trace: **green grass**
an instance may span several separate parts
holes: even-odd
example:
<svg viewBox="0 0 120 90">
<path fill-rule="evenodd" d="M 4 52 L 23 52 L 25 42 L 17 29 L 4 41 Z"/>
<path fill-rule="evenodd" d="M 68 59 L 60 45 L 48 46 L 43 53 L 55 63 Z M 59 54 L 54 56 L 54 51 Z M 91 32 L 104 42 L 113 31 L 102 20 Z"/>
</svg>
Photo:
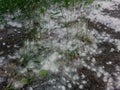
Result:
<svg viewBox="0 0 120 90">
<path fill-rule="evenodd" d="M 38 0 L 0 0 L 0 7 L 1 5 L 0 9 L 0 13 L 11 12 L 18 10 L 18 9 L 22 11 L 33 9 L 37 6 Z"/>
<path fill-rule="evenodd" d="M 29 84 L 33 81 L 29 78 L 23 78 L 20 80 L 22 84 L 23 82 L 24 86 L 25 84 Z"/>
<path fill-rule="evenodd" d="M 87 5 L 92 3 L 94 1 L 92 0 L 0 0 L 0 24 L 5 24 L 5 21 L 3 16 L 1 16 L 5 13 L 9 13 L 13 14 L 19 10 L 20 11 L 20 15 L 13 17 L 16 18 L 20 18 L 22 15 L 24 18 L 28 17 L 26 18 L 31 18 L 31 15 L 35 13 L 36 12 L 34 12 L 36 8 L 39 9 L 40 13 L 43 13 L 44 14 L 47 9 L 52 5 L 56 4 L 60 7 L 66 7 L 66 8 L 70 6 L 71 5 L 75 5 L 77 3 L 81 3 L 79 4 L 83 3 Z"/>
<path fill-rule="evenodd" d="M 39 75 L 42 79 L 43 78 L 48 74 L 48 71 L 46 70 L 40 70 Z"/>
<path fill-rule="evenodd" d="M 72 60 L 77 59 L 79 57 L 78 52 L 78 50 L 76 49 L 74 50 L 67 50 L 61 53 L 65 56 L 65 61 L 68 62 Z"/>
<path fill-rule="evenodd" d="M 1 15 L 3 13 L 9 12 L 13 12 L 19 9 L 20 11 L 21 9 L 21 12 L 29 13 L 30 11 L 34 9 L 38 6 L 41 8 L 41 12 L 44 12 L 44 8 L 46 8 L 53 4 L 56 4 L 57 2 L 58 5 L 68 7 L 68 6 L 77 2 L 83 2 L 89 4 L 93 2 L 93 0 L 0 0 L 0 11 Z"/>
<path fill-rule="evenodd" d="M 89 45 L 93 43 L 92 39 L 89 34 L 90 33 L 83 33 L 83 31 L 78 31 L 80 32 L 76 33 L 75 38 L 76 38 L 81 41 Z"/>
</svg>

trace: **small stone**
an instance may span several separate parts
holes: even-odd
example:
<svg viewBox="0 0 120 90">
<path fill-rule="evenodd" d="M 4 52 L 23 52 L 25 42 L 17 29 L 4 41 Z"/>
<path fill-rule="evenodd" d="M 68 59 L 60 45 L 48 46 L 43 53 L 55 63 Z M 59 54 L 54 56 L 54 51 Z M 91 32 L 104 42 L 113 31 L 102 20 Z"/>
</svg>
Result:
<svg viewBox="0 0 120 90">
<path fill-rule="evenodd" d="M 61 88 L 62 90 L 66 90 L 65 86 L 62 86 Z"/>
<path fill-rule="evenodd" d="M 109 76 L 109 73 L 107 72 L 104 73 L 105 76 Z"/>
<path fill-rule="evenodd" d="M 83 89 L 83 85 L 79 85 L 79 89 Z"/>
<path fill-rule="evenodd" d="M 60 88 L 62 90 L 66 90 L 65 86 L 58 86 L 58 88 Z"/>
<path fill-rule="evenodd" d="M 74 75 L 73 78 L 74 80 L 78 80 L 79 78 L 79 76 L 78 75 Z"/>
<path fill-rule="evenodd" d="M 75 72 L 78 71 L 74 68 L 70 70 L 73 72 Z"/>
<path fill-rule="evenodd" d="M 33 90 L 33 88 L 32 87 L 28 87 L 28 89 L 26 90 Z"/>
<path fill-rule="evenodd" d="M 87 65 L 87 67 L 90 71 L 91 67 Z"/>
<path fill-rule="evenodd" d="M 111 65 L 113 63 L 110 61 L 108 62 L 106 62 L 106 64 Z"/>
<path fill-rule="evenodd" d="M 118 51 L 120 51 L 120 41 L 119 43 L 118 41 L 117 46 Z"/>
<path fill-rule="evenodd" d="M 1 60 L 4 60 L 6 58 L 4 57 L 0 57 Z"/>
<path fill-rule="evenodd" d="M 6 45 L 7 44 L 3 42 L 2 45 Z"/>
<path fill-rule="evenodd" d="M 113 48 L 111 48 L 110 52 L 112 52 L 116 49 Z"/>
<path fill-rule="evenodd" d="M 90 59 L 90 57 L 87 57 L 88 62 Z"/>
<path fill-rule="evenodd" d="M 61 78 L 65 81 L 67 80 L 63 77 Z"/>
<path fill-rule="evenodd" d="M 92 71 L 96 72 L 96 68 L 92 68 Z"/>
<path fill-rule="evenodd" d="M 22 32 L 18 31 L 17 33 L 20 34 Z"/>
<path fill-rule="evenodd" d="M 84 80 L 83 79 L 82 84 L 86 84 L 88 82 Z"/>
<path fill-rule="evenodd" d="M 55 84 L 53 87 L 54 88 L 56 88 Z"/>
<path fill-rule="evenodd" d="M 99 72 L 97 72 L 97 77 L 101 77 L 102 74 Z"/>
<path fill-rule="evenodd" d="M 4 39 L 2 38 L 4 37 L 0 37 L 0 40 Z"/>
<path fill-rule="evenodd" d="M 4 53 L 4 51 L 0 51 L 0 55 Z"/>
<path fill-rule="evenodd" d="M 68 87 L 68 88 L 72 88 L 72 86 L 69 82 Z"/>
<path fill-rule="evenodd" d="M 83 80 L 85 77 L 85 75 L 83 73 L 81 77 L 82 77 Z"/>
<path fill-rule="evenodd" d="M 108 77 L 104 76 L 103 79 L 104 82 L 107 82 Z"/>
<path fill-rule="evenodd" d="M 15 43 L 14 47 L 17 48 L 18 47 Z"/>
<path fill-rule="evenodd" d="M 15 89 L 19 89 L 23 87 L 25 85 L 19 81 L 15 81 L 13 84 L 13 85 Z"/>
<path fill-rule="evenodd" d="M 10 48 L 10 45 L 7 45 L 7 48 Z"/>
<path fill-rule="evenodd" d="M 95 58 L 92 58 L 91 62 L 92 61 L 94 64 L 96 62 Z"/>
<path fill-rule="evenodd" d="M 86 53 L 81 53 L 80 55 L 82 56 L 86 56 Z"/>
</svg>

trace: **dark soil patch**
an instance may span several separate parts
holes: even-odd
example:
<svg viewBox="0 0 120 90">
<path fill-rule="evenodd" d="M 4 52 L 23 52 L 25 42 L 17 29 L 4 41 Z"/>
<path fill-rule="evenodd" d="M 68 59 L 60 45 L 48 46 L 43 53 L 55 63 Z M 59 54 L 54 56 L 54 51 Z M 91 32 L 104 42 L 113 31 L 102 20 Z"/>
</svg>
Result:
<svg viewBox="0 0 120 90">
<path fill-rule="evenodd" d="M 7 87 L 8 82 L 7 77 L 0 77 L 0 89 L 2 90 L 6 85 Z"/>
<path fill-rule="evenodd" d="M 103 43 L 99 43 L 97 44 L 98 48 L 102 50 L 102 54 L 103 52 L 104 54 L 110 52 L 111 50 L 111 48 L 115 50 L 117 50 L 116 46 L 114 44 L 107 42 L 101 42 Z"/>
<path fill-rule="evenodd" d="M 88 28 L 95 28 L 99 33 L 104 32 L 108 33 L 108 35 L 109 33 L 111 37 L 116 39 L 120 39 L 120 32 L 115 32 L 115 30 L 109 27 L 108 27 L 105 25 L 99 22 L 93 22 L 89 20 L 88 21 Z"/>
<path fill-rule="evenodd" d="M 0 56 L 7 55 L 5 54 L 10 54 L 14 53 L 14 51 L 18 49 L 23 45 L 23 41 L 25 40 L 27 34 L 26 33 L 25 29 L 21 28 L 11 27 L 6 27 L 5 29 L 1 30 L 0 31 L 0 36 L 1 40 L 0 41 L 0 51 L 4 52 L 0 54 Z"/>
<path fill-rule="evenodd" d="M 86 77 L 88 81 L 88 82 L 84 89 L 82 90 L 105 90 L 105 88 L 106 84 L 101 80 L 103 79 L 98 78 L 95 73 L 91 71 L 84 67 L 82 68 L 78 68 L 78 73 L 79 75 L 84 74 Z M 79 89 L 75 89 L 73 90 L 77 90 Z"/>
<path fill-rule="evenodd" d="M 112 10 L 104 9 L 103 12 L 108 15 L 116 18 L 120 18 L 120 6 L 119 4 L 116 10 Z"/>
<path fill-rule="evenodd" d="M 115 66 L 120 66 L 120 53 L 118 52 L 109 52 L 107 53 L 103 53 L 99 55 L 96 55 L 95 58 L 97 62 L 96 65 L 98 66 L 101 65 L 99 66 L 104 66 L 106 71 L 108 71 L 110 73 L 115 72 Z M 113 62 L 111 64 L 107 64 L 107 62 Z"/>
</svg>

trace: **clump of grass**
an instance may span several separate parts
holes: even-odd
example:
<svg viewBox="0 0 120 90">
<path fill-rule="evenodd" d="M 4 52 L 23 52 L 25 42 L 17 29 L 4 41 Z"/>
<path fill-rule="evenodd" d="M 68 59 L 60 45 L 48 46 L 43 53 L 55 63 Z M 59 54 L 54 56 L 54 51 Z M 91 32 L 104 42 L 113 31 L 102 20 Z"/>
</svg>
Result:
<svg viewBox="0 0 120 90">
<path fill-rule="evenodd" d="M 27 33 L 27 37 L 25 38 L 28 38 L 30 40 L 35 40 L 36 38 L 37 33 L 37 29 L 35 27 L 33 28 Z"/>
<path fill-rule="evenodd" d="M 48 74 L 48 71 L 46 70 L 40 70 L 39 75 L 42 79 L 43 78 Z"/>
<path fill-rule="evenodd" d="M 22 11 L 28 10 L 27 11 L 27 13 L 30 9 L 34 9 L 36 7 L 39 0 L 0 0 L 0 7 L 1 5 L 0 9 L 0 13 L 10 12 L 17 11 L 15 10 L 20 9 Z"/>
<path fill-rule="evenodd" d="M 89 34 L 85 33 L 84 34 L 81 30 L 80 32 L 76 33 L 75 38 L 76 38 L 87 44 L 92 44 L 93 43 L 91 38 Z"/>
<path fill-rule="evenodd" d="M 33 41 L 30 42 L 28 39 L 24 44 L 24 46 L 25 47 L 21 48 L 20 52 L 21 56 L 21 60 L 19 61 L 21 61 L 21 65 L 25 67 L 31 59 L 35 58 L 35 57 L 38 53 L 37 47 L 35 46 L 35 42 Z"/>
<path fill-rule="evenodd" d="M 39 65 L 47 56 L 48 55 L 51 53 L 51 49 L 47 47 L 41 46 L 37 43 L 34 43 L 34 40 L 31 44 L 31 41 L 26 41 L 23 48 L 21 48 L 20 53 L 21 57 L 20 64 L 21 62 L 21 66 L 26 67 L 28 65 L 29 61 L 31 61 L 37 65 Z M 47 53 L 47 55 L 45 54 L 43 53 Z"/>
<path fill-rule="evenodd" d="M 15 90 L 14 87 L 10 86 L 9 87 L 5 87 L 1 90 Z"/>
<path fill-rule="evenodd" d="M 76 50 L 67 50 L 62 53 L 65 57 L 66 60 L 69 61 L 75 59 L 79 57 L 78 52 L 78 50 L 74 49 Z"/>
<path fill-rule="evenodd" d="M 13 12 L 19 9 L 20 10 L 23 12 L 27 12 L 26 13 L 32 10 L 38 6 L 40 7 L 42 13 L 43 11 L 44 13 L 44 9 L 48 7 L 52 4 L 56 4 L 56 3 L 61 6 L 68 7 L 68 6 L 77 2 L 83 2 L 87 4 L 89 4 L 93 2 L 93 0 L 0 0 L 0 7 L 1 5 L 0 9 L 0 13 Z"/>
<path fill-rule="evenodd" d="M 28 64 L 30 58 L 29 55 L 24 53 L 23 55 L 22 53 L 22 57 L 21 55 L 22 59 L 21 62 L 21 66 L 25 66 L 24 67 Z"/>
<path fill-rule="evenodd" d="M 32 81 L 32 79 L 28 78 L 23 78 L 19 81 L 25 85 L 26 84 L 30 84 Z"/>
</svg>

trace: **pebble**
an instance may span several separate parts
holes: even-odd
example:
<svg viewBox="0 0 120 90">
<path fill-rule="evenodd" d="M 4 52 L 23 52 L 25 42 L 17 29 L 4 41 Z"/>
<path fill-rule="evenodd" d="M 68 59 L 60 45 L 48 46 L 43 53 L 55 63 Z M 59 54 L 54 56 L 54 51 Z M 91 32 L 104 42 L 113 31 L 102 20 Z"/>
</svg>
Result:
<svg viewBox="0 0 120 90">
<path fill-rule="evenodd" d="M 79 76 L 77 74 L 73 76 L 73 80 L 78 80 L 79 78 Z"/>
<path fill-rule="evenodd" d="M 111 48 L 110 52 L 112 52 L 116 49 L 113 48 Z"/>
<path fill-rule="evenodd" d="M 95 58 L 92 58 L 91 62 L 92 60 L 92 63 L 94 63 L 96 62 Z"/>
<path fill-rule="evenodd" d="M 69 82 L 68 87 L 68 88 L 72 88 L 72 86 Z"/>
<path fill-rule="evenodd" d="M 85 77 L 85 75 L 83 74 L 81 76 L 83 80 Z"/>
<path fill-rule="evenodd" d="M 33 88 L 32 87 L 28 87 L 27 90 L 33 90 Z"/>
<path fill-rule="evenodd" d="M 83 79 L 82 84 L 86 84 L 88 82 L 84 80 Z"/>
<path fill-rule="evenodd" d="M 15 81 L 13 84 L 13 86 L 15 89 L 19 89 L 23 87 L 25 85 L 19 81 Z"/>
<path fill-rule="evenodd" d="M 5 41 L 4 43 L 3 41 L 2 45 L 6 45 Z"/>
<path fill-rule="evenodd" d="M 86 56 L 86 53 L 81 53 L 80 55 L 82 56 Z"/>
<path fill-rule="evenodd" d="M 4 39 L 2 38 L 4 37 L 0 37 L 0 40 Z"/>
<path fill-rule="evenodd" d="M 92 71 L 96 72 L 97 71 L 96 68 L 92 68 Z"/>
<path fill-rule="evenodd" d="M 106 62 L 106 64 L 111 65 L 113 63 L 110 61 L 108 62 Z"/>
<path fill-rule="evenodd" d="M 62 90 L 66 90 L 65 86 L 61 86 L 61 88 Z"/>
<path fill-rule="evenodd" d="M 102 74 L 99 72 L 97 72 L 97 77 L 101 77 Z"/>
<path fill-rule="evenodd" d="M 79 85 L 79 89 L 83 89 L 83 85 Z"/>
</svg>

